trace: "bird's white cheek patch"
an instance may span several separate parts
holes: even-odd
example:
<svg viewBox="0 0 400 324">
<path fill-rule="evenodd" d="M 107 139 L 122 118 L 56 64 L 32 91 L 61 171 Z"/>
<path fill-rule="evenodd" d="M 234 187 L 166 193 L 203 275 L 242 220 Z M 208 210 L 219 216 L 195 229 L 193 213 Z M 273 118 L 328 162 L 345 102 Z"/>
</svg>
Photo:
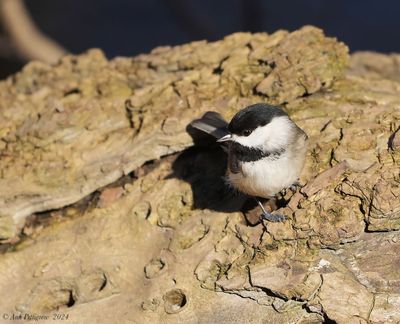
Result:
<svg viewBox="0 0 400 324">
<path fill-rule="evenodd" d="M 289 140 L 293 134 L 293 122 L 286 116 L 282 116 L 280 117 L 276 117 L 267 125 L 256 128 L 249 136 L 241 136 L 233 135 L 233 140 L 238 143 L 244 146 L 250 147 L 254 147 L 270 151 L 275 149 L 279 149 L 286 146 Z"/>
</svg>

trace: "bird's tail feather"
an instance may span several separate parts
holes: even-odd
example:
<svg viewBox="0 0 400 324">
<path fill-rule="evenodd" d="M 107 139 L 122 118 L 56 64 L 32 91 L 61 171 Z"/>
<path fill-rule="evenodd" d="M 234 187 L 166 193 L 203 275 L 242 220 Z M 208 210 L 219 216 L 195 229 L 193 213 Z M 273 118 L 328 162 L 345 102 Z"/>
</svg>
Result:
<svg viewBox="0 0 400 324">
<path fill-rule="evenodd" d="M 221 115 L 215 112 L 211 112 L 209 111 L 204 114 L 200 119 L 195 120 L 190 123 L 192 127 L 214 136 L 217 139 L 221 138 L 229 133 L 227 129 L 228 123 L 223 119 Z"/>
</svg>

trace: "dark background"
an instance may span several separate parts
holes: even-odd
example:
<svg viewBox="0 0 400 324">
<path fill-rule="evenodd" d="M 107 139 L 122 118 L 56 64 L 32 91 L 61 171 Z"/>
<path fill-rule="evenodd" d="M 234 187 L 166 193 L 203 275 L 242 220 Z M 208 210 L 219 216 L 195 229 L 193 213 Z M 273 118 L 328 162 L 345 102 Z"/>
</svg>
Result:
<svg viewBox="0 0 400 324">
<path fill-rule="evenodd" d="M 400 52 L 400 0 L 337 0 L 333 1 L 311 0 L 130 0 L 25 0 L 29 10 L 40 29 L 73 53 L 79 53 L 89 48 L 98 47 L 103 49 L 109 58 L 116 56 L 130 56 L 149 51 L 153 48 L 162 45 L 175 45 L 201 39 L 216 40 L 236 31 L 263 31 L 271 33 L 278 29 L 294 30 L 309 23 L 322 28 L 327 35 L 334 36 L 348 45 L 352 51 L 363 50 L 372 50 L 382 52 Z M 16 59 L 7 61 L 7 74 L 19 69 L 21 63 Z"/>
</svg>

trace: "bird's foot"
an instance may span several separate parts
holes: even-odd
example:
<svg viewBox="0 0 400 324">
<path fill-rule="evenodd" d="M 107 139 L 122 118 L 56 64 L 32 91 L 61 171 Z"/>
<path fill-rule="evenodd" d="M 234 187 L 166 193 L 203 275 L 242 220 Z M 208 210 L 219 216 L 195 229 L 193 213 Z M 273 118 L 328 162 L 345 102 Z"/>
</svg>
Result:
<svg viewBox="0 0 400 324">
<path fill-rule="evenodd" d="M 292 184 L 289 188 L 290 190 L 295 191 L 299 188 L 301 188 L 305 185 L 303 185 L 298 181 L 296 181 L 296 182 Z"/>
<path fill-rule="evenodd" d="M 269 213 L 265 211 L 261 214 L 261 219 L 266 220 L 272 222 L 284 222 L 286 219 L 287 218 L 283 215 L 279 214 L 275 214 Z"/>
<path fill-rule="evenodd" d="M 281 199 L 285 199 L 284 198 L 289 192 L 293 194 L 303 187 L 304 186 L 297 181 L 290 186 L 285 188 L 280 191 L 277 196 L 281 198 Z"/>
<path fill-rule="evenodd" d="M 261 217 L 260 215 L 261 220 L 266 220 L 272 222 L 282 222 L 286 220 L 286 218 L 284 215 L 278 214 L 273 214 L 265 210 L 264 206 L 263 205 L 260 201 L 261 200 L 256 199 L 257 202 L 262 210 L 262 212 Z"/>
</svg>

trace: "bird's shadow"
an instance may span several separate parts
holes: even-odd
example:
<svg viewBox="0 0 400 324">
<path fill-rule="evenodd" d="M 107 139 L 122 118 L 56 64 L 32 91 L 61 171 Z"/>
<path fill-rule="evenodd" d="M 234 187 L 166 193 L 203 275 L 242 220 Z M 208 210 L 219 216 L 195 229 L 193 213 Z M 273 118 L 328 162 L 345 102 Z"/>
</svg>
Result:
<svg viewBox="0 0 400 324">
<path fill-rule="evenodd" d="M 192 137 L 195 144 L 194 146 L 182 152 L 175 160 L 172 167 L 173 172 L 167 178 L 178 178 L 190 184 L 192 189 L 195 209 L 206 209 L 223 212 L 235 212 L 240 211 L 244 212 L 248 209 L 255 208 L 256 202 L 250 202 L 249 197 L 244 195 L 232 188 L 226 180 L 227 154 L 213 137 L 189 126 L 188 125 L 187 130 Z"/>
</svg>

